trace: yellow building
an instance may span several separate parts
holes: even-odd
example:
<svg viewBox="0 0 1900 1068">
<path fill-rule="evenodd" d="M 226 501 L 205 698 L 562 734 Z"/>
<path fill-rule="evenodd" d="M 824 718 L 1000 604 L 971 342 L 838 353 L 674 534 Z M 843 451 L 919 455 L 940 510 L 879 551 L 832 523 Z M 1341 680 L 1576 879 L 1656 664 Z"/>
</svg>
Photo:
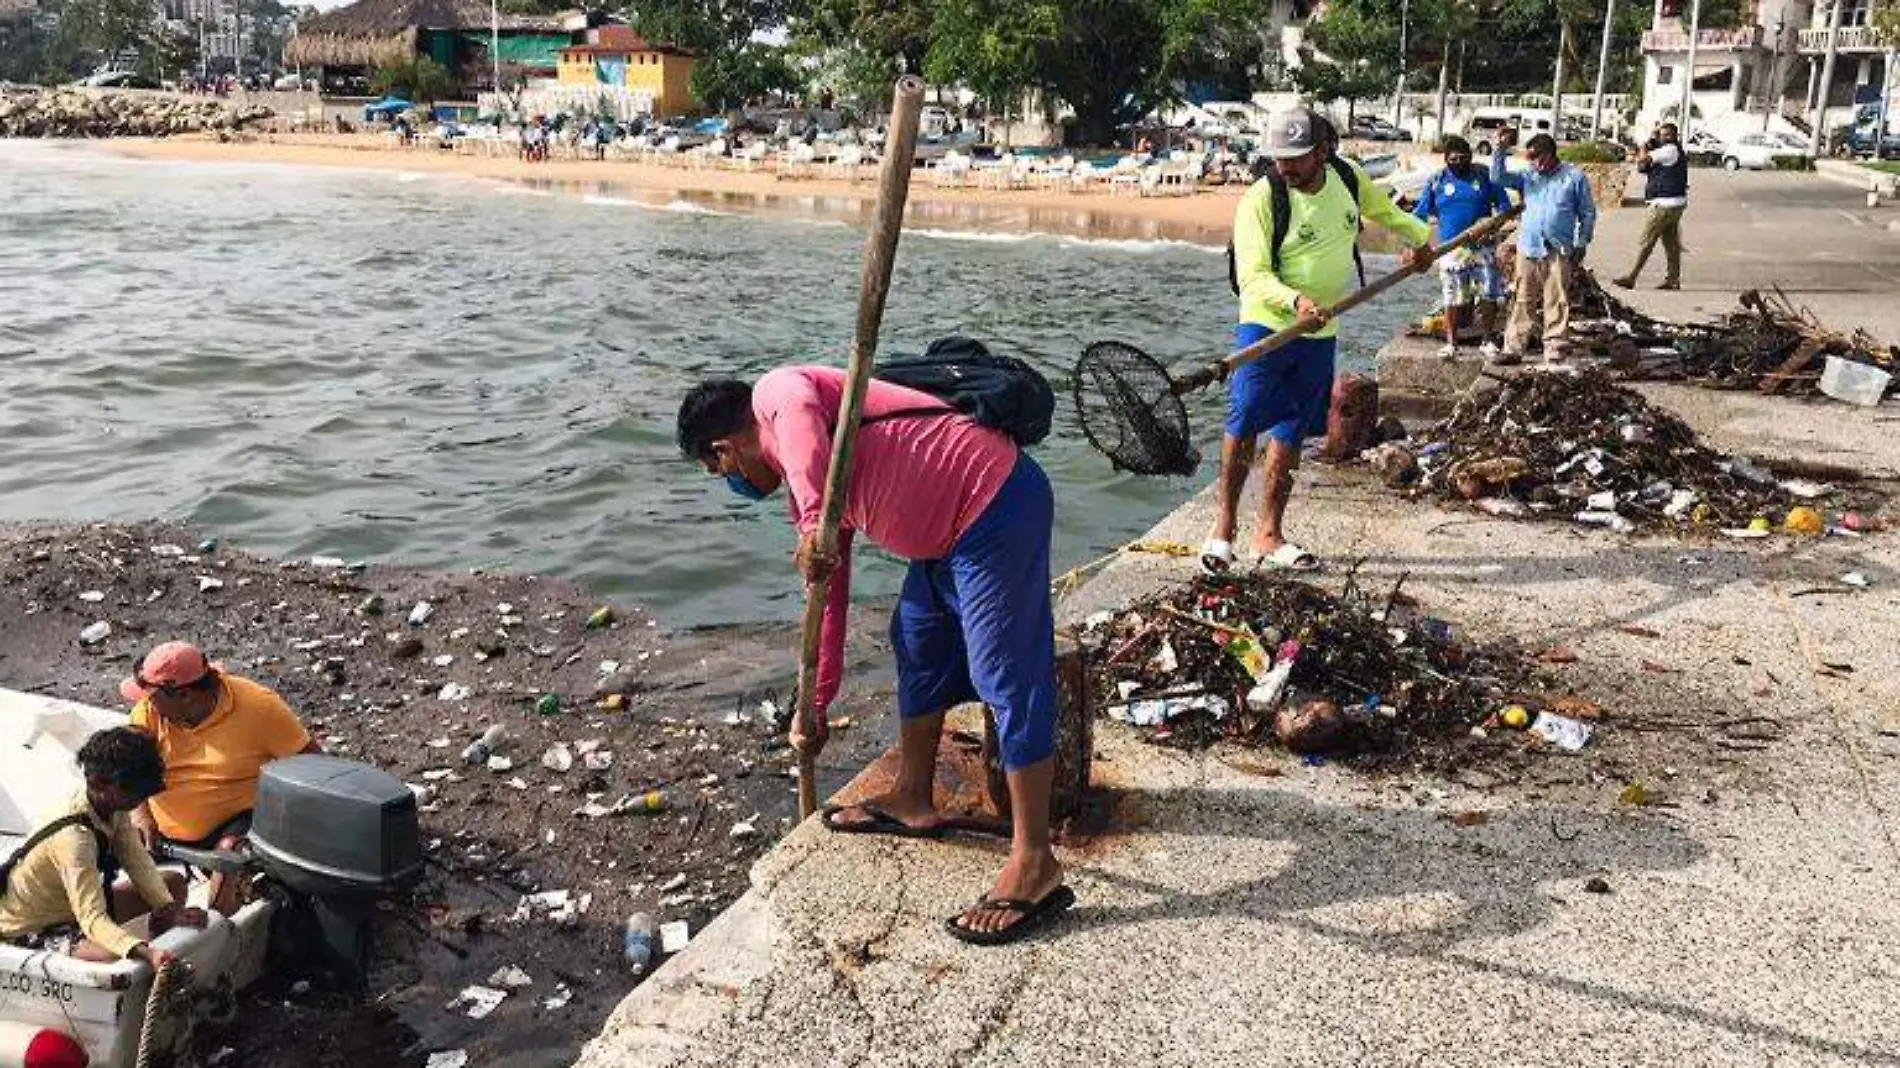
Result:
<svg viewBox="0 0 1900 1068">
<path fill-rule="evenodd" d="M 615 85 L 652 93 L 656 116 L 672 117 L 695 112 L 699 106 L 689 86 L 696 58 L 686 50 L 670 46 L 650 44 L 627 26 L 607 25 L 583 31 L 579 40 L 560 51 L 556 79 L 563 86 L 602 84 Z"/>
</svg>

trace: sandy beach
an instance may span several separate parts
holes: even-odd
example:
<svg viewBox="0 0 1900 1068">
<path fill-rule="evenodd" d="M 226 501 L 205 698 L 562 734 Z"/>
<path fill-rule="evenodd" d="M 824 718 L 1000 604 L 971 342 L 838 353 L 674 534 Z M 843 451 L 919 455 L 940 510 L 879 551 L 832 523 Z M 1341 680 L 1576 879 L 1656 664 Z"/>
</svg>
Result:
<svg viewBox="0 0 1900 1068">
<path fill-rule="evenodd" d="M 377 135 L 272 135 L 254 141 L 222 142 L 200 138 L 112 141 L 106 150 L 134 158 L 171 161 L 271 163 L 464 175 L 473 178 L 573 187 L 578 192 L 605 192 L 664 201 L 680 199 L 717 210 L 797 215 L 851 220 L 870 217 L 876 190 L 875 172 L 865 167 L 856 181 L 824 177 L 782 178 L 770 170 L 743 171 L 615 160 L 555 160 L 530 164 L 515 158 L 450 153 L 431 147 L 399 148 Z M 912 226 L 1017 233 L 1028 231 L 1108 240 L 1171 240 L 1207 245 L 1225 245 L 1241 187 L 1208 187 L 1192 193 L 1161 196 L 1044 189 L 998 190 L 939 186 L 930 171 L 918 171 L 913 180 L 907 217 Z"/>
</svg>

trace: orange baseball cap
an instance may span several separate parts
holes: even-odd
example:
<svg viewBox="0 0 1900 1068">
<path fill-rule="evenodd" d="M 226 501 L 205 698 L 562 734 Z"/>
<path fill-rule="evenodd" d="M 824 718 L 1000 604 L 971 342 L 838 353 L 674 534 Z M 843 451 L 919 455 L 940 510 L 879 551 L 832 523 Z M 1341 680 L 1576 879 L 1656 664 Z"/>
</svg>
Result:
<svg viewBox="0 0 1900 1068">
<path fill-rule="evenodd" d="M 175 641 L 160 644 L 149 651 L 135 670 L 135 675 L 122 681 L 120 691 L 125 700 L 135 703 L 149 696 L 153 690 L 163 687 L 184 687 L 200 681 L 212 668 L 198 648 L 187 642 Z"/>
</svg>

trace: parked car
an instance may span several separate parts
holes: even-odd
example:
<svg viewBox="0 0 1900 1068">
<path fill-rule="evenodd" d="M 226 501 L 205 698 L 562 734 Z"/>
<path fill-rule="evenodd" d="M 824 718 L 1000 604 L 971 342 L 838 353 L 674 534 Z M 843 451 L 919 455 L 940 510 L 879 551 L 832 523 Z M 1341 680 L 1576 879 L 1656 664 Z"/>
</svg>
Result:
<svg viewBox="0 0 1900 1068">
<path fill-rule="evenodd" d="M 1878 105 L 1862 105 L 1856 110 L 1852 125 L 1836 129 L 1833 144 L 1838 155 L 1865 158 L 1876 156 L 1876 140 L 1875 131 L 1880 121 Z M 1878 156 L 1882 159 L 1900 159 L 1900 113 L 1889 116 L 1884 136 L 1878 138 Z"/>
<path fill-rule="evenodd" d="M 79 84 L 91 88 L 152 89 L 161 89 L 161 84 L 156 80 L 131 71 L 101 71 L 86 78 Z"/>
<path fill-rule="evenodd" d="M 1726 169 L 1732 171 L 1744 168 L 1754 170 L 1769 169 L 1776 166 L 1775 160 L 1779 158 L 1800 158 L 1803 153 L 1789 147 L 1772 135 L 1760 131 L 1741 135 L 1726 142 L 1722 148 L 1721 165 Z"/>
<path fill-rule="evenodd" d="M 272 84 L 273 89 L 279 91 L 300 91 L 306 88 L 315 88 L 314 84 L 310 84 L 298 74 L 290 73 L 277 78 Z"/>
<path fill-rule="evenodd" d="M 1352 124 L 1348 136 L 1355 139 L 1375 141 L 1409 141 L 1413 138 L 1410 133 L 1385 120 L 1370 116 L 1356 116 Z"/>
</svg>

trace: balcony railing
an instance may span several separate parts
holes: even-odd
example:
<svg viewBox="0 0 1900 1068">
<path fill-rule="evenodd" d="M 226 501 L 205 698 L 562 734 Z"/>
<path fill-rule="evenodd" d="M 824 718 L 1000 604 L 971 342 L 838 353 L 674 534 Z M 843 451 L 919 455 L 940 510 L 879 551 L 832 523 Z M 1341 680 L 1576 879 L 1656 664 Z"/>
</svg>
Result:
<svg viewBox="0 0 1900 1068">
<path fill-rule="evenodd" d="M 1764 30 L 1760 25 L 1728 29 L 1701 29 L 1696 33 L 1697 51 L 1742 50 L 1759 47 L 1763 44 Z M 1689 46 L 1689 33 L 1684 30 L 1649 30 L 1642 35 L 1642 49 L 1653 52 L 1686 52 Z"/>
<path fill-rule="evenodd" d="M 1885 51 L 1885 46 L 1877 39 L 1873 26 L 1844 27 L 1840 28 L 1836 50 L 1843 52 L 1870 52 Z M 1821 28 L 1801 30 L 1798 37 L 1798 47 L 1801 52 L 1824 53 L 1827 45 L 1828 29 Z"/>
</svg>

